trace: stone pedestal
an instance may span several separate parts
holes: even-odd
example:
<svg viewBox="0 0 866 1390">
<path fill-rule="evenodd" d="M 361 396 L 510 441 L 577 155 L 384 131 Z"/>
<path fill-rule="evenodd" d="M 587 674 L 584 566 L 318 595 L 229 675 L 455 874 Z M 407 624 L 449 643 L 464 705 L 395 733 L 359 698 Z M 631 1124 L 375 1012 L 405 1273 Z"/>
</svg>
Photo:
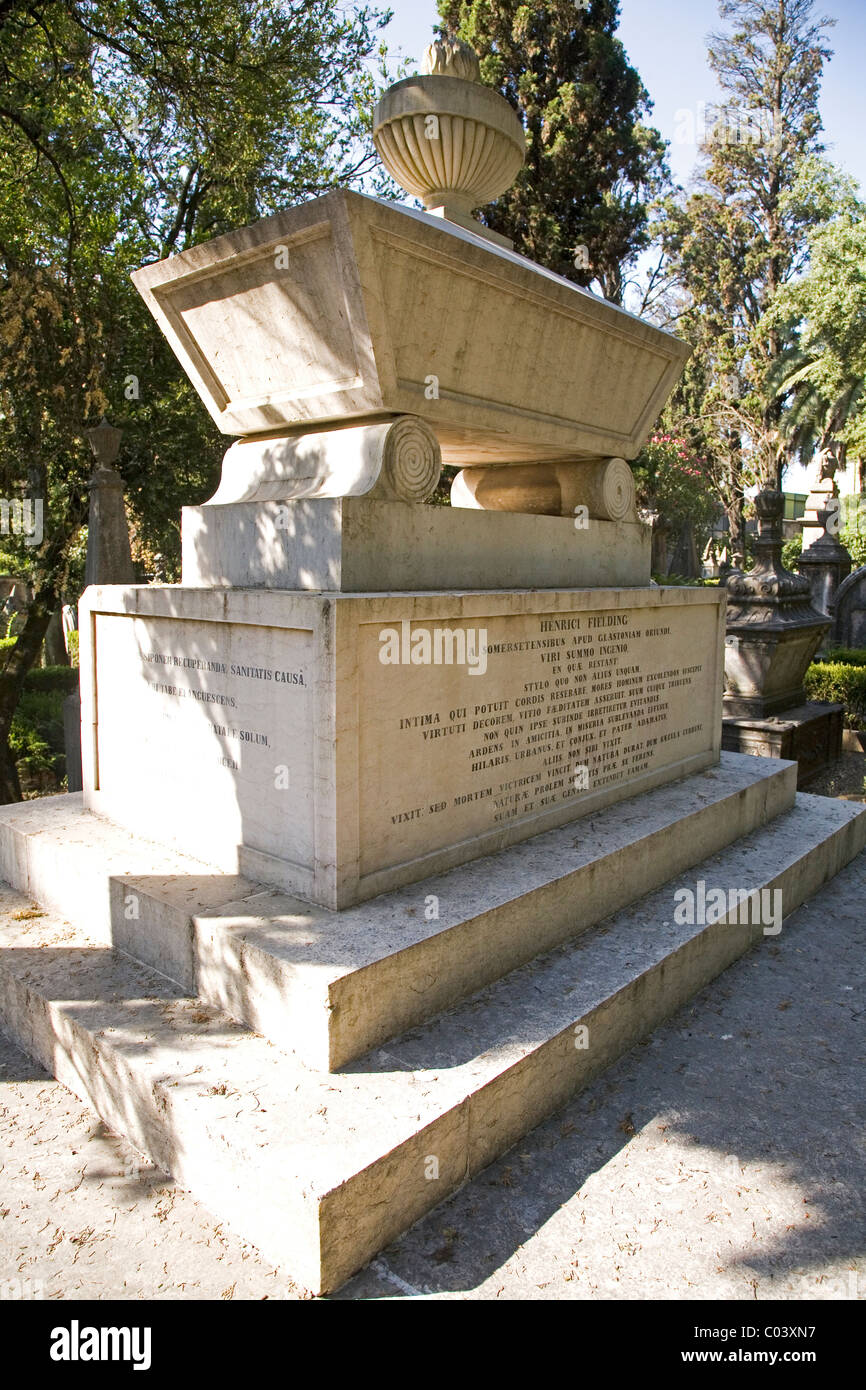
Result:
<svg viewBox="0 0 866 1390">
<path fill-rule="evenodd" d="M 783 497 L 776 489 L 757 494 L 758 531 L 755 541 L 755 567 L 749 572 L 732 571 L 726 580 L 727 599 L 724 712 L 726 716 L 765 719 L 804 703 L 803 676 L 830 625 L 825 615 L 811 605 L 808 580 L 785 569 L 781 559 L 783 542 L 781 528 Z"/>
<path fill-rule="evenodd" d="M 767 719 L 725 717 L 722 724 L 722 748 L 727 751 L 795 761 L 798 765 L 798 787 L 805 787 L 841 756 L 845 707 L 841 704 L 809 702 Z"/>
<path fill-rule="evenodd" d="M 448 589 L 561 588 L 601 585 L 645 585 L 649 575 L 650 529 L 638 522 L 594 520 L 580 528 L 569 518 L 382 502 L 362 496 L 192 507 L 183 509 L 183 585 L 203 587 L 227 586 L 336 592 L 429 591 Z"/>
<path fill-rule="evenodd" d="M 82 604 L 82 694 L 88 738 L 84 751 L 85 805 L 142 836 L 169 843 L 227 873 L 244 874 L 338 909 L 498 849 L 654 786 L 709 766 L 719 758 L 723 625 L 722 595 L 711 590 L 640 588 L 375 595 L 313 594 L 149 587 L 89 589 Z"/>
<path fill-rule="evenodd" d="M 127 583 L 134 581 L 134 569 L 131 558 L 129 536 L 125 512 L 122 479 L 115 469 L 100 464 L 95 468 L 90 481 L 89 517 L 85 575 L 85 584 L 108 583 Z"/>
<path fill-rule="evenodd" d="M 728 601 L 726 633 L 723 745 L 724 749 L 798 761 L 801 787 L 840 755 L 844 708 L 840 705 L 806 703 L 803 683 L 806 670 L 830 628 L 830 621 L 812 601 L 809 579 L 786 570 L 781 562 L 783 494 L 775 490 L 762 491 L 755 499 L 758 521 L 755 565 L 751 573 L 732 572 L 727 579 Z"/>
</svg>

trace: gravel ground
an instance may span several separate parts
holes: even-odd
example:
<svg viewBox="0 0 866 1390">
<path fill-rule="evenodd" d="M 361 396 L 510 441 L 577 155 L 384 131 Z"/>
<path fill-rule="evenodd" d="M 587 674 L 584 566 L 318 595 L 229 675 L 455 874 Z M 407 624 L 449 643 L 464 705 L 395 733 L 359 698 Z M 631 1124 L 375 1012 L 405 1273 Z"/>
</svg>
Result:
<svg viewBox="0 0 866 1390">
<path fill-rule="evenodd" d="M 812 781 L 806 789 L 809 794 L 816 794 L 857 801 L 866 801 L 866 754 L 850 752 L 844 754 L 831 768 Z"/>
<path fill-rule="evenodd" d="M 866 853 L 787 922 L 781 936 L 761 944 L 549 1121 L 415 1227 L 332 1297 L 339 1300 L 432 1297 L 450 1299 L 866 1299 L 866 1105 L 862 1083 L 866 910 Z M 200 1204 L 126 1149 L 76 1098 L 0 1034 L 0 1296 L 26 1295 L 57 1299 L 296 1299 L 299 1291 L 252 1247 L 221 1227 Z"/>
</svg>

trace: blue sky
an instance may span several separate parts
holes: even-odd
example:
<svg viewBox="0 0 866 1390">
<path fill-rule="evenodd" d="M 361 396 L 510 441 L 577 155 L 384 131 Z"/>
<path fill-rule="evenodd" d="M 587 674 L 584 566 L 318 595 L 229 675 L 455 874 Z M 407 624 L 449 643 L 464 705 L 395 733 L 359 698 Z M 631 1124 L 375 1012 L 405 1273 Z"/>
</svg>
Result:
<svg viewBox="0 0 866 1390">
<path fill-rule="evenodd" d="M 695 161 L 695 147 L 674 140 L 678 127 L 677 112 L 696 111 L 699 102 L 712 103 L 719 93 L 706 61 L 706 35 L 721 26 L 716 0 L 621 0 L 619 32 L 631 61 L 638 70 L 654 104 L 653 122 L 669 142 L 672 173 L 679 182 L 687 182 Z M 821 106 L 829 155 L 866 187 L 866 0 L 831 0 L 826 4 L 816 4 L 816 12 L 837 20 L 829 40 L 835 56 L 826 67 Z M 384 33 L 389 46 L 417 62 L 430 41 L 437 16 L 435 0 L 389 0 L 395 16 Z"/>
</svg>

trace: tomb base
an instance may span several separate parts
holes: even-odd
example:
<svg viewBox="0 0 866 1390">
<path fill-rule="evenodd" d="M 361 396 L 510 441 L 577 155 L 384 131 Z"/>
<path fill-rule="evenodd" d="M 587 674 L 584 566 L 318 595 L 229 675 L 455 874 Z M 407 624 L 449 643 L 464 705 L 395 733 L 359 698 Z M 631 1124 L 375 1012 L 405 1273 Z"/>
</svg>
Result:
<svg viewBox="0 0 866 1390">
<path fill-rule="evenodd" d="M 844 704 L 811 702 L 767 719 L 725 717 L 722 726 L 722 747 L 728 751 L 795 761 L 799 765 L 798 786 L 804 787 L 841 757 L 842 750 Z"/>
<path fill-rule="evenodd" d="M 494 851 L 719 761 L 724 595 L 712 590 L 658 587 L 351 595 L 274 591 L 112 586 L 87 590 L 81 610 L 84 805 L 136 834 L 173 846 L 228 873 L 240 873 L 338 910 Z"/>
<path fill-rule="evenodd" d="M 591 520 L 582 530 L 573 518 L 418 505 L 356 497 L 299 499 L 287 502 L 256 501 L 183 508 L 183 585 L 352 593 L 462 589 L 564 588 L 581 586 L 646 585 L 650 569 L 650 530 L 640 522 Z"/>
</svg>

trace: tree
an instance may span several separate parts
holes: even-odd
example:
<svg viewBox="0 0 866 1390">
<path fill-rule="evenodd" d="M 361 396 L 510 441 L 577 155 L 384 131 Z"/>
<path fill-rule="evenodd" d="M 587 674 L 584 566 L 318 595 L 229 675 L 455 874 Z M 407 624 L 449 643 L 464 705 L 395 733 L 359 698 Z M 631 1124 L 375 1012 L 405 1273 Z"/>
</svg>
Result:
<svg viewBox="0 0 866 1390">
<path fill-rule="evenodd" d="M 548 0 L 535 6 L 515 0 L 437 0 L 443 29 L 464 39 L 480 55 L 482 80 L 501 91 L 521 116 L 527 139 L 527 160 L 512 189 L 479 212 L 483 223 L 513 239 L 516 249 L 541 264 L 585 286 L 597 282 L 608 299 L 621 302 L 626 269 L 649 242 L 649 203 L 659 192 L 667 175 L 662 138 L 641 119 L 652 110 L 648 95 L 615 34 L 619 15 L 619 0 Z"/>
<path fill-rule="evenodd" d="M 366 7 L 345 15 L 323 0 L 114 0 L 0 0 L 0 485 L 8 498 L 18 491 L 44 504 L 45 539 L 6 536 L 4 547 L 32 582 L 35 596 L 17 643 L 0 672 L 0 801 L 19 799 L 20 791 L 7 735 L 23 682 L 79 561 L 91 460 L 81 432 L 105 411 L 125 429 L 125 468 L 141 551 L 177 551 L 175 521 L 181 502 L 208 495 L 225 444 L 205 416 L 129 281 L 130 270 L 341 182 L 359 181 L 375 162 L 366 137 L 375 82 L 364 61 L 376 50 L 376 31 L 387 18 Z"/>
<path fill-rule="evenodd" d="M 639 505 L 653 513 L 653 573 L 667 574 L 669 541 L 687 530 L 699 554 L 708 540 L 710 530 L 718 514 L 718 503 L 712 492 L 702 460 L 690 453 L 688 442 L 684 437 L 657 432 L 647 442 L 633 464 Z"/>
<path fill-rule="evenodd" d="M 729 518 L 735 560 L 741 564 L 744 556 L 743 491 L 750 482 L 779 487 L 792 449 L 781 428 L 782 407 L 772 375 L 790 343 L 783 325 L 769 312 L 777 294 L 805 265 L 808 230 L 821 219 L 820 205 L 788 197 L 805 162 L 821 150 L 818 100 L 823 63 L 831 55 L 825 40 L 830 20 L 814 18 L 814 0 L 720 0 L 720 16 L 732 22 L 732 31 L 710 37 L 709 62 L 724 93 L 702 146 L 702 165 L 694 192 L 669 203 L 663 233 L 665 247 L 681 297 L 676 325 L 696 348 L 678 402 L 699 452 L 713 460 L 721 498 Z"/>
<path fill-rule="evenodd" d="M 767 317 L 792 344 L 780 357 L 777 370 L 771 378 L 783 408 L 782 432 L 806 463 L 814 451 L 831 455 L 843 466 L 847 449 L 866 457 L 866 208 L 853 181 L 825 161 L 813 160 L 805 164 L 788 200 L 822 207 L 823 220 L 811 230 L 808 242 L 808 268 L 802 276 L 779 291 Z"/>
</svg>

